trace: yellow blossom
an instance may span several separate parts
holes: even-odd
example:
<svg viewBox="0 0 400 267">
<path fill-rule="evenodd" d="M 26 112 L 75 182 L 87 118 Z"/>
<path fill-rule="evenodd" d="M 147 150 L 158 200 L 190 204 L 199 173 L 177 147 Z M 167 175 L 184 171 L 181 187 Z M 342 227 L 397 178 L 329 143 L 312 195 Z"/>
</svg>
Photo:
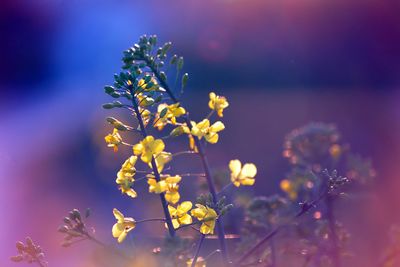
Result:
<svg viewBox="0 0 400 267">
<path fill-rule="evenodd" d="M 242 166 L 241 162 L 240 161 L 236 159 L 237 160 L 232 160 L 229 162 L 229 166 L 231 173 L 231 180 L 236 187 L 238 187 L 241 185 L 252 185 L 256 182 L 254 178 L 257 172 L 257 169 L 255 165 L 251 163 L 247 163 Z"/>
<path fill-rule="evenodd" d="M 120 170 L 117 174 L 116 182 L 119 186 L 119 189 L 123 192 L 121 193 L 126 194 L 131 197 L 134 198 L 138 195 L 137 194 L 131 187 L 134 181 L 134 176 L 136 173 L 135 165 L 137 160 L 137 156 L 132 156 L 126 160 L 123 164 Z"/>
<path fill-rule="evenodd" d="M 200 256 L 197 259 L 195 266 L 196 267 L 206 267 L 206 263 L 204 258 Z M 187 267 L 191 267 L 193 262 L 193 259 L 189 259 L 188 261 L 187 259 L 186 265 L 187 263 Z"/>
<path fill-rule="evenodd" d="M 149 178 L 148 181 L 149 187 L 149 191 L 150 193 L 154 193 L 159 194 L 165 192 L 167 189 L 167 185 L 165 181 L 166 180 L 162 180 L 157 182 L 155 178 Z"/>
<path fill-rule="evenodd" d="M 142 119 L 145 127 L 146 125 L 147 127 L 147 125 L 150 120 L 152 115 L 150 111 L 146 109 L 140 107 L 139 110 L 142 117 Z"/>
<path fill-rule="evenodd" d="M 118 242 L 119 243 L 123 242 L 125 239 L 128 233 L 136 227 L 136 223 L 134 219 L 129 217 L 124 217 L 124 216 L 120 211 L 115 208 L 114 207 L 113 212 L 113 213 L 116 219 L 117 219 L 117 223 L 114 224 L 112 228 L 112 234 L 114 238 L 117 238 Z"/>
<path fill-rule="evenodd" d="M 138 87 L 141 88 L 142 91 L 146 91 L 146 92 L 158 90 L 159 88 L 158 83 L 157 85 L 157 80 L 155 78 L 151 78 L 151 79 L 147 84 L 145 80 L 146 79 L 140 79 L 138 82 Z"/>
<path fill-rule="evenodd" d="M 168 123 L 170 123 L 174 125 L 176 124 L 176 118 L 181 116 L 185 114 L 186 110 L 182 107 L 180 107 L 180 103 L 176 103 L 170 105 L 163 103 L 158 106 L 157 111 L 154 127 L 158 128 L 158 130 L 162 130 Z M 162 110 L 166 110 L 166 112 L 164 111 Z"/>
<path fill-rule="evenodd" d="M 200 138 L 205 137 L 206 141 L 213 144 L 218 142 L 219 137 L 218 132 L 223 130 L 225 128 L 224 124 L 220 121 L 215 122 L 214 124 L 210 126 L 210 121 L 207 119 L 205 119 L 198 123 L 192 121 L 191 123 L 192 125 L 191 134 Z"/>
<path fill-rule="evenodd" d="M 178 183 L 181 181 L 181 176 L 177 175 L 173 176 L 170 176 L 165 179 L 166 185 L 167 185 L 167 189 L 165 195 L 166 201 L 170 203 L 175 204 L 180 200 L 179 185 Z"/>
<path fill-rule="evenodd" d="M 188 213 L 192 207 L 192 203 L 189 201 L 185 201 L 175 207 L 169 205 L 168 208 L 170 214 L 172 219 L 173 226 L 175 229 L 182 225 L 192 224 L 192 218 Z"/>
<path fill-rule="evenodd" d="M 180 199 L 179 189 L 179 185 L 178 183 L 182 180 L 181 176 L 177 175 L 173 176 L 165 175 L 161 175 L 161 179 L 158 183 L 153 174 L 149 174 L 148 176 L 149 192 L 158 194 L 165 193 L 165 195 L 166 201 L 172 204 L 176 204 Z"/>
<path fill-rule="evenodd" d="M 165 146 L 164 142 L 160 139 L 156 139 L 155 140 L 153 136 L 148 136 L 145 138 L 139 143 L 133 146 L 133 153 L 136 155 L 141 155 L 141 160 L 146 163 L 147 163 L 151 162 L 153 155 L 160 153 L 164 150 Z"/>
<path fill-rule="evenodd" d="M 164 152 L 164 151 L 154 156 L 158 171 L 160 174 L 163 170 L 165 165 L 166 164 L 172 160 L 172 154 L 168 152 Z M 149 162 L 149 166 L 150 168 L 152 167 L 151 162 Z"/>
<path fill-rule="evenodd" d="M 216 95 L 213 91 L 209 95 L 210 99 L 209 104 L 209 108 L 216 111 L 219 117 L 223 117 L 223 110 L 229 106 L 229 104 L 225 97 Z"/>
<path fill-rule="evenodd" d="M 283 179 L 280 183 L 280 188 L 285 192 L 288 194 L 289 198 L 293 200 L 297 198 L 297 193 L 295 187 L 293 183 L 287 179 Z"/>
<path fill-rule="evenodd" d="M 196 204 L 196 209 L 191 210 L 191 215 L 195 217 L 200 221 L 203 223 L 200 227 L 200 232 L 203 234 L 212 234 L 214 233 L 215 223 L 218 216 L 215 210 L 207 206 L 202 205 L 200 204 Z"/>
<path fill-rule="evenodd" d="M 106 142 L 108 147 L 113 147 L 115 153 L 116 152 L 118 151 L 118 144 L 119 146 L 122 142 L 122 139 L 117 129 L 115 127 L 112 134 L 109 134 L 104 138 Z"/>
<path fill-rule="evenodd" d="M 138 103 L 139 107 L 143 107 L 143 108 L 151 105 L 155 102 L 154 99 L 141 93 L 137 94 Z"/>
</svg>

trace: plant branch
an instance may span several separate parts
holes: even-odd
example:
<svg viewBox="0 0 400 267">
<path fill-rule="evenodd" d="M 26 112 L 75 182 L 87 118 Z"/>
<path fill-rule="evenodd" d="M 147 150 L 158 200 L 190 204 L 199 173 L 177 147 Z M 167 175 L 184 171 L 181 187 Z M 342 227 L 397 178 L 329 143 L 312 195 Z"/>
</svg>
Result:
<svg viewBox="0 0 400 267">
<path fill-rule="evenodd" d="M 201 234 L 200 238 L 197 245 L 196 251 L 191 264 L 191 267 L 195 267 L 196 265 L 197 260 L 201 249 L 201 247 L 205 238 L 205 235 L 203 234 Z"/>
<path fill-rule="evenodd" d="M 199 155 L 201 159 L 205 173 L 210 193 L 212 197 L 213 203 L 216 205 L 218 201 L 218 198 L 215 187 L 212 177 L 207 157 L 204 150 L 203 146 L 198 137 L 194 137 L 196 147 L 197 147 Z M 222 256 L 225 263 L 227 266 L 229 263 L 229 258 L 226 245 L 224 228 L 222 219 L 220 217 L 217 221 L 217 230 L 219 242 Z M 144 60 L 154 74 L 157 79 L 161 85 L 166 91 L 169 96 L 174 103 L 178 103 L 179 102 L 170 88 L 166 82 L 161 76 L 159 71 L 152 64 L 147 57 L 144 57 Z M 185 121 L 190 130 L 191 128 L 191 121 L 188 113 L 186 112 Z"/>
<path fill-rule="evenodd" d="M 273 237 L 283 228 L 291 224 L 296 220 L 318 204 L 321 200 L 327 196 L 329 191 L 327 190 L 326 190 L 316 199 L 309 203 L 304 203 L 302 206 L 300 211 L 287 222 L 280 225 L 279 225 L 268 234 L 265 236 L 257 243 L 245 253 L 243 255 L 237 262 L 238 266 L 239 265 L 244 262 L 247 258 L 257 251 L 260 247 Z"/>
<path fill-rule="evenodd" d="M 171 217 L 168 208 L 168 204 L 165 198 L 165 194 L 161 192 L 160 197 L 160 198 L 165 217 L 169 232 L 170 236 L 173 237 L 175 236 L 175 230 L 173 226 Z M 133 105 L 139 124 L 141 133 L 143 138 L 145 138 L 148 136 L 146 131 L 142 117 L 140 113 L 136 98 L 137 97 L 133 97 L 132 101 Z M 160 176 L 154 156 L 152 156 L 151 163 L 151 164 L 156 181 L 158 182 L 161 180 Z M 133 90 L 131 88 L 130 91 L 132 95 L 133 96 L 134 96 Z"/>
</svg>

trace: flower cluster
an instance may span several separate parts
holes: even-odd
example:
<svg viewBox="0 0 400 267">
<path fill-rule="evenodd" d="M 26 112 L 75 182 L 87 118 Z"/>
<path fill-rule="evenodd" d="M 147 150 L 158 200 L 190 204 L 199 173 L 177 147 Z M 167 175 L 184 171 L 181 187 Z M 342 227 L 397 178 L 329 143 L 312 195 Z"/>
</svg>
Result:
<svg viewBox="0 0 400 267">
<path fill-rule="evenodd" d="M 129 196 L 133 198 L 137 197 L 137 194 L 135 190 L 131 188 L 134 182 L 135 181 L 134 176 L 136 173 L 135 165 L 137 160 L 137 156 L 131 156 L 123 163 L 120 170 L 117 174 L 116 182 L 119 187 L 119 188 L 123 194 L 127 194 Z"/>
<path fill-rule="evenodd" d="M 61 225 L 58 229 L 59 232 L 65 235 L 63 240 L 62 246 L 69 247 L 73 242 L 92 238 L 90 234 L 83 219 L 83 217 L 78 209 L 74 209 L 69 212 L 68 216 L 64 217 L 63 221 L 63 225 Z M 90 209 L 87 209 L 85 213 L 84 218 L 88 218 L 90 215 Z"/>
<path fill-rule="evenodd" d="M 34 243 L 30 237 L 26 237 L 26 244 L 20 241 L 19 240 L 16 244 L 16 248 L 18 253 L 18 255 L 12 256 L 11 259 L 14 262 L 20 262 L 25 261 L 28 263 L 37 263 L 41 266 L 43 266 L 43 267 L 48 265 L 46 261 L 45 260 L 45 256 L 43 252 L 41 247 L 35 244 Z"/>
<path fill-rule="evenodd" d="M 177 98 L 169 86 L 167 74 L 162 70 L 169 58 L 169 65 L 176 68 L 176 79 L 181 75 L 181 84 L 182 90 L 186 85 L 189 74 L 179 74 L 183 66 L 183 58 L 175 55 L 168 58 L 167 53 L 171 47 L 171 43 L 166 43 L 157 49 L 157 38 L 153 36 L 142 36 L 138 43 L 124 52 L 123 63 L 123 71 L 115 75 L 113 85 L 105 86 L 105 92 L 113 98 L 125 99 L 129 102 L 116 101 L 102 105 L 105 109 L 118 108 L 125 108 L 132 112 L 136 124 L 129 126 L 114 118 L 106 118 L 114 128 L 113 132 L 105 137 L 106 144 L 117 152 L 121 145 L 132 147 L 132 154 L 123 164 L 117 175 L 116 183 L 123 194 L 136 198 L 137 194 L 133 187 L 134 182 L 136 187 L 142 179 L 146 179 L 149 193 L 160 195 L 164 216 L 161 220 L 165 222 L 171 237 L 181 228 L 191 225 L 203 235 L 214 234 L 215 225 L 219 223 L 219 218 L 231 208 L 230 204 L 225 205 L 217 195 L 208 165 L 204 164 L 206 156 L 203 147 L 206 143 L 215 144 L 220 140 L 220 134 L 226 128 L 222 121 L 212 119 L 213 113 L 221 118 L 229 103 L 225 96 L 218 95 L 214 92 L 209 93 L 208 105 L 210 112 L 206 117 L 198 122 L 190 119 L 187 109 Z M 182 195 L 180 191 L 181 184 L 185 182 L 185 176 L 204 176 L 210 189 L 211 201 L 198 203 L 187 201 L 181 201 Z M 198 154 L 202 159 L 205 175 L 198 175 L 171 173 L 172 168 L 165 165 L 172 163 L 175 155 Z M 237 187 L 241 186 L 250 186 L 254 184 L 257 171 L 256 165 L 249 163 L 243 164 L 238 160 L 232 160 L 229 164 L 231 175 L 230 183 Z M 135 220 L 114 209 L 113 213 L 118 222 L 112 227 L 112 234 L 121 243 L 137 224 L 147 220 Z M 166 140 L 185 135 L 189 140 L 189 150 L 180 152 L 174 154 L 166 150 Z M 126 131 L 141 135 L 136 144 L 128 144 L 122 140 L 119 131 Z M 159 136 L 157 132 L 169 131 L 169 134 Z M 220 242 L 224 242 L 224 235 L 219 233 Z M 143 173 L 142 177 L 136 177 L 138 173 Z M 144 166 L 145 170 L 140 170 L 140 165 Z"/>
<path fill-rule="evenodd" d="M 115 239 L 116 237 L 119 243 L 120 243 L 124 241 L 128 233 L 136 227 L 136 223 L 134 219 L 129 217 L 124 217 L 124 215 L 118 210 L 114 208 L 113 213 L 117 221 L 113 226 L 112 229 L 112 234 Z"/>
</svg>

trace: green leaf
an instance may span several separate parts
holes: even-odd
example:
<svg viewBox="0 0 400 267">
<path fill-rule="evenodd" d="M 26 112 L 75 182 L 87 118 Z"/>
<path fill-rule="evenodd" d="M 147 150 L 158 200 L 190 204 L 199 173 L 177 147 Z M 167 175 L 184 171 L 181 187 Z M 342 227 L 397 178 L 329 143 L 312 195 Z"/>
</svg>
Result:
<svg viewBox="0 0 400 267">
<path fill-rule="evenodd" d="M 188 79 L 188 73 L 185 73 L 182 77 L 182 88 L 186 87 Z"/>
<path fill-rule="evenodd" d="M 115 90 L 116 89 L 112 86 L 108 86 L 110 85 L 106 86 L 105 85 L 104 89 L 107 94 L 110 94 L 114 92 Z"/>
<path fill-rule="evenodd" d="M 160 113 L 160 118 L 161 118 L 165 117 L 168 111 L 168 108 L 166 107 L 163 109 L 162 110 Z"/>
<path fill-rule="evenodd" d="M 161 71 L 160 74 L 160 76 L 163 81 L 167 81 L 167 76 L 164 71 Z"/>
<path fill-rule="evenodd" d="M 183 57 L 179 57 L 178 61 L 177 62 L 177 70 L 179 71 L 183 68 L 184 62 L 184 61 Z"/>
</svg>

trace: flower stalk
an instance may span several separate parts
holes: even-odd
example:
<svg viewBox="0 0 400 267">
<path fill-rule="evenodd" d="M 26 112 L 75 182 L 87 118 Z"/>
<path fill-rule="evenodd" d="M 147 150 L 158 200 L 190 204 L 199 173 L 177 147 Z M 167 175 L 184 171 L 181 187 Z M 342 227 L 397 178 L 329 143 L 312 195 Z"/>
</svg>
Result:
<svg viewBox="0 0 400 267">
<path fill-rule="evenodd" d="M 213 204 L 216 205 L 218 201 L 218 197 L 213 179 L 212 178 L 211 172 L 206 154 L 203 146 L 198 137 L 194 136 L 195 144 L 198 150 L 198 153 L 201 159 L 210 193 L 212 198 Z M 224 261 L 227 266 L 230 262 L 226 244 L 224 227 L 223 222 L 220 216 L 217 221 L 217 233 L 220 245 L 221 253 Z M 144 57 L 144 61 L 152 71 L 159 82 L 174 103 L 178 103 L 179 102 L 169 86 L 164 79 L 162 79 L 160 72 L 153 66 L 147 57 Z M 190 130 L 192 127 L 190 118 L 187 112 L 184 117 L 186 123 Z"/>
<path fill-rule="evenodd" d="M 160 199 L 163 210 L 165 216 L 165 220 L 167 225 L 170 236 L 173 237 L 175 236 L 175 230 L 173 226 L 171 217 L 168 208 L 168 204 L 165 198 L 165 195 L 166 194 L 162 193 L 158 195 L 160 195 Z M 133 107 L 138 121 L 139 123 L 140 131 L 143 138 L 146 138 L 148 135 L 146 131 L 142 116 L 140 112 L 139 107 L 137 101 L 135 97 L 133 97 L 132 100 Z M 158 183 L 161 180 L 160 176 L 154 156 L 152 156 L 151 160 L 151 164 L 155 179 Z M 130 91 L 133 96 L 135 94 L 134 93 L 132 89 Z"/>
</svg>

